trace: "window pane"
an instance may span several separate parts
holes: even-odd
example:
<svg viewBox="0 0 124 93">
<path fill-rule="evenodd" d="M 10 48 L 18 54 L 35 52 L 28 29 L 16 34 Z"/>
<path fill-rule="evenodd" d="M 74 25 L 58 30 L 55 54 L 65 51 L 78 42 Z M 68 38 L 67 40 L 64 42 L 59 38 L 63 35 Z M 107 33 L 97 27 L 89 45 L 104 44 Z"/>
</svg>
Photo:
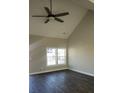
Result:
<svg viewBox="0 0 124 93">
<path fill-rule="evenodd" d="M 65 52 L 66 54 L 65 49 L 58 49 L 58 64 L 65 64 L 66 58 Z"/>
<path fill-rule="evenodd" d="M 65 56 L 58 56 L 58 64 L 65 64 Z"/>
<path fill-rule="evenodd" d="M 47 49 L 47 56 L 56 56 L 56 50 L 57 49 L 53 48 L 54 49 L 51 48 Z"/>
<path fill-rule="evenodd" d="M 47 65 L 56 65 L 56 49 L 54 48 L 51 48 L 47 49 Z"/>
<path fill-rule="evenodd" d="M 56 63 L 56 57 L 54 56 L 48 56 L 47 59 L 47 65 L 55 65 Z"/>
<path fill-rule="evenodd" d="M 65 56 L 65 49 L 58 49 L 58 56 Z"/>
</svg>

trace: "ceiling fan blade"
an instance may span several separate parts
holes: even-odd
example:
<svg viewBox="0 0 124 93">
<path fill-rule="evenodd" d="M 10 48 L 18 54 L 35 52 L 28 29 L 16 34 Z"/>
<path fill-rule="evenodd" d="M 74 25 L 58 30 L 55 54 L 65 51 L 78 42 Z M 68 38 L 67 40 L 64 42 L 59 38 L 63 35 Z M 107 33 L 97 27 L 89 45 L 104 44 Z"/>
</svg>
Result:
<svg viewBox="0 0 124 93">
<path fill-rule="evenodd" d="M 62 13 L 56 14 L 53 16 L 57 17 L 69 15 L 69 12 L 66 12 Z"/>
<path fill-rule="evenodd" d="M 64 22 L 62 19 L 58 18 L 55 17 L 55 20 L 60 22 Z"/>
<path fill-rule="evenodd" d="M 46 17 L 48 16 L 38 15 L 32 15 L 32 17 Z"/>
<path fill-rule="evenodd" d="M 48 19 L 43 23 L 47 23 L 51 20 Z"/>
<path fill-rule="evenodd" d="M 48 7 L 44 7 L 44 8 L 48 14 L 49 15 L 51 15 L 52 14 L 49 8 Z"/>
</svg>

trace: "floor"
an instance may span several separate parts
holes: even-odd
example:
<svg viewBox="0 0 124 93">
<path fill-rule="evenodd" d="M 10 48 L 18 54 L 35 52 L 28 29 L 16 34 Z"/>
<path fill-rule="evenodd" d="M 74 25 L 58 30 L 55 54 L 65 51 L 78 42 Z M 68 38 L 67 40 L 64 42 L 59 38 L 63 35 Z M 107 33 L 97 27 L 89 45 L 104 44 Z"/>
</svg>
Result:
<svg viewBox="0 0 124 93">
<path fill-rule="evenodd" d="M 30 93 L 94 93 L 94 79 L 93 77 L 82 74 L 69 70 L 62 70 L 64 71 L 59 71 L 48 73 L 36 75 L 30 75 L 29 80 L 30 84 L 30 88 L 29 89 Z"/>
</svg>

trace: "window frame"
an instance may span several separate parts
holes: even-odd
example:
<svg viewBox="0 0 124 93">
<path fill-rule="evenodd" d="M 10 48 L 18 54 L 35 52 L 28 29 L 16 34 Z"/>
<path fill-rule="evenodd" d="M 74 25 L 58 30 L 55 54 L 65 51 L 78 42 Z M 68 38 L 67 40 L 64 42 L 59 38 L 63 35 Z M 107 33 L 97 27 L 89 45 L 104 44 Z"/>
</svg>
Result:
<svg viewBox="0 0 124 93">
<path fill-rule="evenodd" d="M 50 47 L 46 48 L 46 66 L 49 67 L 62 66 L 66 65 L 67 64 L 66 60 L 67 62 L 66 57 L 67 59 L 66 54 L 67 56 L 66 52 L 66 48 L 59 48 Z M 56 57 L 55 55 L 56 59 L 55 57 L 56 61 L 56 64 L 54 65 L 48 65 L 48 59 L 47 52 L 49 51 L 47 51 L 49 48 L 56 49 Z M 65 60 L 63 61 L 66 61 L 62 64 L 58 64 L 58 49 L 64 49 L 65 51 Z"/>
<path fill-rule="evenodd" d="M 59 66 L 60 65 L 66 64 L 66 48 L 58 48 L 57 51 L 58 54 L 58 49 L 64 49 L 65 52 L 63 53 L 65 53 L 64 56 L 59 56 L 61 57 L 65 57 L 64 63 L 63 64 L 59 64 L 58 59 L 57 61 Z M 59 57 L 57 54 L 57 58 Z"/>
</svg>

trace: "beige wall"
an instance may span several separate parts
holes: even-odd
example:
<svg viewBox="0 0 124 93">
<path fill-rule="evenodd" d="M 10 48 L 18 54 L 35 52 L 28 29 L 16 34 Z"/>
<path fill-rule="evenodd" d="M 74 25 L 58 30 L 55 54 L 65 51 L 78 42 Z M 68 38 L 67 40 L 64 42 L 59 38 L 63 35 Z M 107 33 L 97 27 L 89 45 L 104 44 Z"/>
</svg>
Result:
<svg viewBox="0 0 124 93">
<path fill-rule="evenodd" d="M 94 73 L 94 39 L 94 27 L 93 22 L 94 16 L 93 12 L 89 11 L 74 31 L 68 39 L 69 40 L 64 39 L 52 38 L 43 37 L 39 36 L 30 35 L 30 53 L 29 72 L 31 73 L 42 72 L 51 70 L 55 70 L 59 69 L 68 68 L 69 65 L 70 70 L 71 69 L 91 75 L 95 74 Z M 58 66 L 48 67 L 46 65 L 47 61 L 46 60 L 46 49 L 47 47 L 60 48 L 67 48 L 68 50 L 68 65 Z M 68 43 L 68 47 L 67 45 Z"/>
<path fill-rule="evenodd" d="M 81 22 L 75 30 L 71 35 L 68 40 L 68 58 L 69 68 L 80 72 L 86 73 L 92 75 L 94 74 L 94 23 L 93 18 L 94 20 L 93 12 L 89 11 L 88 12 Z"/>
<path fill-rule="evenodd" d="M 30 49 L 29 53 L 30 51 L 29 55 L 30 59 L 29 60 L 29 72 L 32 73 L 42 72 L 52 70 L 67 68 L 67 65 L 58 66 L 48 67 L 46 65 L 47 61 L 46 60 L 46 49 L 47 47 L 60 48 L 66 48 L 66 42 L 67 40 L 65 39 L 51 38 L 36 36 L 31 35 L 29 39 L 30 41 Z"/>
</svg>

